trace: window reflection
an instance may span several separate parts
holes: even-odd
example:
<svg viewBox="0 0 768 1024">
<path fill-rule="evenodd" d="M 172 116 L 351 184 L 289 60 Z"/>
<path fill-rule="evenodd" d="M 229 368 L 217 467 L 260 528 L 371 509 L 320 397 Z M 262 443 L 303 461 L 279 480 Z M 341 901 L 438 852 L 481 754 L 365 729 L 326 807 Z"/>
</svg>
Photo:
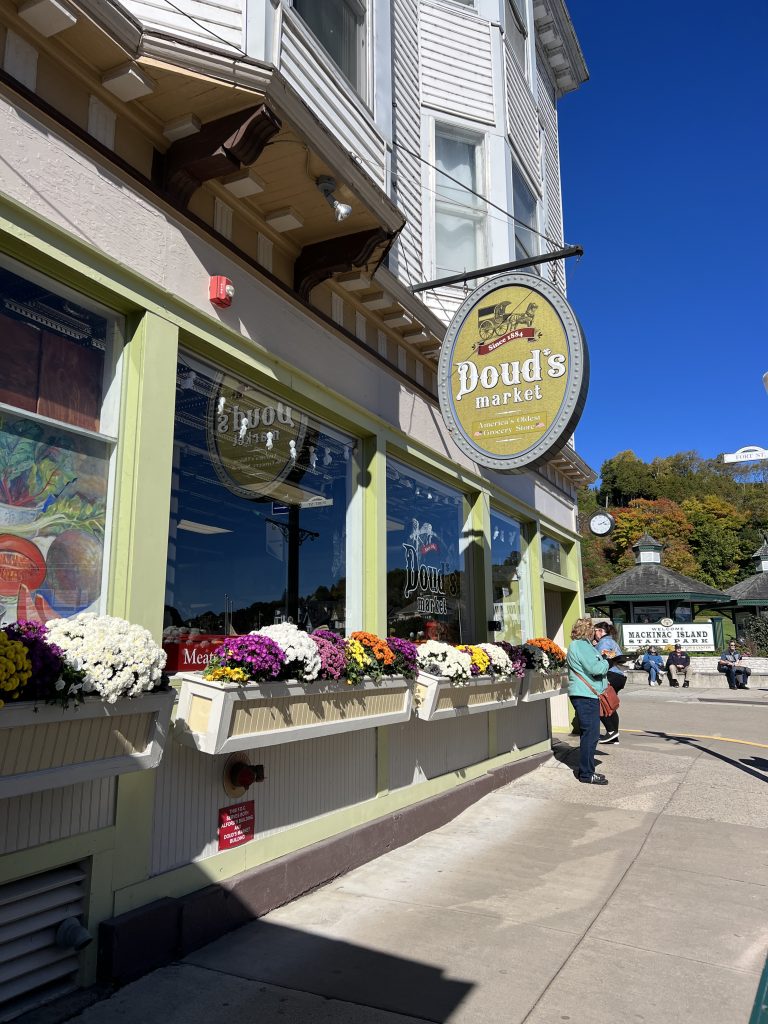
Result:
<svg viewBox="0 0 768 1024">
<path fill-rule="evenodd" d="M 309 631 L 322 626 L 344 634 L 346 622 L 346 527 L 355 452 L 355 439 L 324 426 L 295 406 L 228 374 L 219 373 L 186 355 L 178 363 L 174 444 L 174 466 L 165 611 L 166 641 L 190 636 L 241 634 L 288 618 Z"/>
<path fill-rule="evenodd" d="M 465 557 L 461 541 L 464 519 L 462 494 L 398 463 L 390 461 L 387 467 L 387 599 L 389 635 L 415 639 L 436 639 L 459 643 L 467 626 L 465 574 Z"/>
<path fill-rule="evenodd" d="M 499 628 L 493 631 L 493 640 L 503 640 L 513 644 L 520 644 L 529 636 L 527 604 L 528 600 L 527 569 L 522 559 L 522 530 L 519 522 L 499 513 L 491 511 L 491 547 L 493 603 L 493 619 Z"/>
</svg>

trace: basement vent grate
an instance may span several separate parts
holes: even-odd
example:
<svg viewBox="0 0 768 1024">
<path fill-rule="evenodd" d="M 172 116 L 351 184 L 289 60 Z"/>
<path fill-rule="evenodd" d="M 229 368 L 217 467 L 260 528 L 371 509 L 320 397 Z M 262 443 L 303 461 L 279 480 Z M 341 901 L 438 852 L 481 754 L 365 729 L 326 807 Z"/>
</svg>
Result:
<svg viewBox="0 0 768 1024">
<path fill-rule="evenodd" d="M 86 872 L 80 864 L 59 868 L 0 886 L 0 1022 L 10 1021 L 22 1014 L 77 989 L 76 975 L 79 965 L 78 954 L 71 948 L 63 948 L 56 943 L 57 930 L 63 921 L 72 917 L 82 919 L 85 910 Z"/>
</svg>

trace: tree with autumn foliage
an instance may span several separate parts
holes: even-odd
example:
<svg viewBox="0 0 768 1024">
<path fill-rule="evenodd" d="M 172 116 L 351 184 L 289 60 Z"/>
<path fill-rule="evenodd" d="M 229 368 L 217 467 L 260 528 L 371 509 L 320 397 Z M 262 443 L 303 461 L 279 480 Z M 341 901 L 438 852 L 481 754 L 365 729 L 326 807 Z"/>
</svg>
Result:
<svg viewBox="0 0 768 1024">
<path fill-rule="evenodd" d="M 583 490 L 578 497 L 582 525 L 582 559 L 586 590 L 593 589 L 634 565 L 633 543 L 645 532 L 663 544 L 663 565 L 724 590 L 755 572 L 751 556 L 768 532 L 768 493 L 766 469 L 703 459 L 695 452 L 682 452 L 645 463 L 629 450 L 618 454 L 602 464 L 600 488 Z M 604 506 L 614 517 L 617 526 L 608 538 L 597 538 L 588 531 L 589 516 Z"/>
</svg>

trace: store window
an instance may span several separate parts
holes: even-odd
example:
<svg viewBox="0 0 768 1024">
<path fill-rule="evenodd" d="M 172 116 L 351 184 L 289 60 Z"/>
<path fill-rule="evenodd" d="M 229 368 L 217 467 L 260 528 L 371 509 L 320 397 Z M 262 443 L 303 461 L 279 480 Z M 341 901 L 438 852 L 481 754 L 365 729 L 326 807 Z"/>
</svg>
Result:
<svg viewBox="0 0 768 1024">
<path fill-rule="evenodd" d="M 389 635 L 417 639 L 437 639 L 454 643 L 469 639 L 465 553 L 465 519 L 463 498 L 461 493 L 397 462 L 389 461 L 387 470 L 387 618 Z"/>
<path fill-rule="evenodd" d="M 359 537 L 349 525 L 356 521 L 351 510 L 356 449 L 355 439 L 318 422 L 293 402 L 281 399 L 245 381 L 185 355 L 178 359 L 172 496 L 169 538 L 164 638 L 173 669 L 199 666 L 199 659 L 179 661 L 178 644 L 193 638 L 241 634 L 288 619 L 307 631 L 322 627 L 345 634 L 348 611 L 347 572 L 349 544 L 359 553 L 354 570 L 360 574 Z"/>
<path fill-rule="evenodd" d="M 479 197 L 482 193 L 482 137 L 461 132 L 449 126 L 437 124 L 435 128 L 435 250 L 436 270 L 439 275 L 455 273 L 477 269 L 483 265 L 485 248 L 486 203 Z"/>
<path fill-rule="evenodd" d="M 565 555 L 561 543 L 553 538 L 545 536 L 541 537 L 542 564 L 544 569 L 563 575 L 564 575 Z"/>
<path fill-rule="evenodd" d="M 491 539 L 493 618 L 495 627 L 492 631 L 494 640 L 503 640 L 513 644 L 520 644 L 531 635 L 530 626 L 529 590 L 527 568 L 523 559 L 522 525 L 517 521 L 499 513 L 491 511 Z"/>
<path fill-rule="evenodd" d="M 527 184 L 517 164 L 513 164 L 513 190 L 515 246 L 515 259 L 522 259 L 539 253 L 538 242 L 537 205 L 535 196 Z"/>
<path fill-rule="evenodd" d="M 293 0 L 293 7 L 315 36 L 352 86 L 359 92 L 364 92 L 365 72 L 365 59 L 366 3 L 362 0 Z"/>
<path fill-rule="evenodd" d="M 83 611 L 104 611 L 108 495 L 117 428 L 118 389 L 117 364 L 122 326 L 117 318 L 18 266 L 0 265 L 0 533 L 0 613 L 3 622 L 26 619 L 38 622 Z"/>
</svg>

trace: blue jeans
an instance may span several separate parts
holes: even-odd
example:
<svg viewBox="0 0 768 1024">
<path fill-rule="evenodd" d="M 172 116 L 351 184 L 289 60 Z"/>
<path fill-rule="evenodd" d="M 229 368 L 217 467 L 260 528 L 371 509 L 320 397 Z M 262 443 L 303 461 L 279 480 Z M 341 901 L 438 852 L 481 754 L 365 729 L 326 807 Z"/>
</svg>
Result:
<svg viewBox="0 0 768 1024">
<path fill-rule="evenodd" d="M 663 670 L 657 666 L 650 663 L 646 668 L 649 676 L 649 682 L 653 683 L 658 681 Z"/>
<path fill-rule="evenodd" d="M 595 759 L 595 753 L 600 731 L 599 702 L 597 698 L 578 696 L 571 696 L 571 701 L 576 713 L 581 731 L 578 774 L 580 778 L 587 778 L 596 772 Z"/>
</svg>

